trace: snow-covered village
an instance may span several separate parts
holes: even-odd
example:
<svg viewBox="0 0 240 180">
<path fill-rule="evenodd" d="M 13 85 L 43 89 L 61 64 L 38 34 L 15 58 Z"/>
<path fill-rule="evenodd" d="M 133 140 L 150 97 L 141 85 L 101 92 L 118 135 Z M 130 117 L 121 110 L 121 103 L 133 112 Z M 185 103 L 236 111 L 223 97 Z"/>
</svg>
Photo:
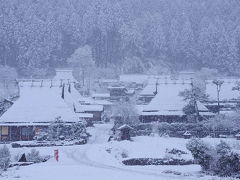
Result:
<svg viewBox="0 0 240 180">
<path fill-rule="evenodd" d="M 240 178 L 240 5 L 239 0 L 77 0 L 50 0 L 46 1 L 32 0 L 0 0 L 0 179 L 41 180 L 103 180 L 121 179 L 132 180 L 190 180 L 232 180 Z"/>
</svg>

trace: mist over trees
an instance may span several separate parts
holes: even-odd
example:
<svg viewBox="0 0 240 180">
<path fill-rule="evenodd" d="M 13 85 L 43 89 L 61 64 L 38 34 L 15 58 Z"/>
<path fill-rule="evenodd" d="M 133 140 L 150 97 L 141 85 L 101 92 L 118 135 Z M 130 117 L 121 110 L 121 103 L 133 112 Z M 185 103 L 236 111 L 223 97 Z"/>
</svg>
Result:
<svg viewBox="0 0 240 180">
<path fill-rule="evenodd" d="M 156 67 L 160 64 L 173 70 L 190 69 L 199 69 L 203 67 L 217 68 L 221 72 L 229 74 L 238 74 L 240 53 L 240 1 L 236 0 L 170 0 L 68 0 L 64 1 L 60 0 L 51 0 L 47 1 L 33 0 L 12 0 L 10 1 L 0 0 L 0 64 L 16 68 L 20 76 L 46 76 L 51 74 L 53 68 L 58 67 L 64 67 L 68 66 L 68 60 L 79 47 L 90 46 L 92 53 L 92 57 L 97 67 L 104 68 L 108 67 L 121 69 L 130 61 L 132 66 L 138 69 L 129 67 L 123 71 L 129 73 L 147 72 L 152 67 Z"/>
</svg>

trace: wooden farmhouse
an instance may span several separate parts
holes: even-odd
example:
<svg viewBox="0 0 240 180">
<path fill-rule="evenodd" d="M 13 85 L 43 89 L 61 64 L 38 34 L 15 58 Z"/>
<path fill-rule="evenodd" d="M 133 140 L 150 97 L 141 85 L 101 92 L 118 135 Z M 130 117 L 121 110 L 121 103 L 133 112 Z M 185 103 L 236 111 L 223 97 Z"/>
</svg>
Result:
<svg viewBox="0 0 240 180">
<path fill-rule="evenodd" d="M 173 80 L 175 81 L 170 81 L 167 83 L 159 81 L 157 87 L 157 92 L 154 96 L 152 100 L 147 105 L 143 105 L 141 106 L 141 110 L 139 112 L 140 117 L 140 121 L 146 123 L 155 121 L 172 123 L 173 122 L 186 122 L 187 120 L 187 115 L 183 112 L 183 108 L 189 103 L 182 98 L 184 97 L 179 96 L 179 93 L 187 89 L 191 88 L 190 83 L 184 82 L 184 83 L 180 80 Z M 197 102 L 198 111 L 199 111 L 200 118 L 206 118 L 213 117 L 214 113 L 209 112 L 209 111 L 201 102 Z"/>
<path fill-rule="evenodd" d="M 20 91 L 20 96 L 13 104 L 0 118 L 0 141 L 9 141 L 28 140 L 32 140 L 35 134 L 45 130 L 56 118 L 60 116 L 63 121 L 67 123 L 72 123 L 84 120 L 95 118 L 94 114 L 84 113 L 86 112 L 78 113 L 75 112 L 75 106 L 79 103 L 77 100 L 78 93 L 74 87 L 76 80 L 72 76 L 72 71 L 67 69 L 58 69 L 56 72 L 56 76 L 52 79 L 46 79 L 42 80 L 38 79 L 26 79 L 18 80 L 19 87 Z"/>
</svg>

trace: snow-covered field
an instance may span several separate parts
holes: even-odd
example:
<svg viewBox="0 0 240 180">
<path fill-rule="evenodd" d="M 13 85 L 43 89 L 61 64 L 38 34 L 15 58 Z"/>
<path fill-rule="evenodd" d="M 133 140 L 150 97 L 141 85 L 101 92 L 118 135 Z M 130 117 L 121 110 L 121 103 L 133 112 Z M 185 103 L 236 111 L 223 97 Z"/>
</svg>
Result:
<svg viewBox="0 0 240 180">
<path fill-rule="evenodd" d="M 127 153 L 128 158 L 140 157 L 141 158 L 147 157 L 156 158 L 161 158 L 165 156 L 166 148 L 170 149 L 175 148 L 188 152 L 185 146 L 187 140 L 176 138 L 144 137 L 134 137 L 132 142 L 125 141 L 121 142 L 107 142 L 111 128 L 111 124 L 100 124 L 92 128 L 88 129 L 92 136 L 88 144 L 84 145 L 59 147 L 43 147 L 37 148 L 41 155 L 53 155 L 54 150 L 58 148 L 60 158 L 58 163 L 52 157 L 48 162 L 21 167 L 15 167 L 11 168 L 0 177 L 0 179 L 7 180 L 11 179 L 32 180 L 66 180 L 64 179 L 73 180 L 77 180 L 81 179 L 86 180 L 113 180 L 111 179 L 120 180 L 125 179 L 140 180 L 144 179 L 151 180 L 158 180 L 162 179 L 167 180 L 173 179 L 177 180 L 181 179 L 221 179 L 216 177 L 206 176 L 201 173 L 201 168 L 197 165 L 175 166 L 125 166 L 121 163 L 122 157 L 117 155 L 122 152 Z M 17 148 L 15 149 L 11 148 L 11 153 L 15 155 L 22 152 L 30 151 L 31 148 Z M 235 147 L 240 147 L 238 142 L 235 140 L 227 140 Z M 221 140 L 211 139 L 205 139 L 210 143 L 216 143 Z M 192 158 L 189 152 L 184 158 Z M 109 148 L 115 149 L 111 153 L 107 152 Z"/>
</svg>

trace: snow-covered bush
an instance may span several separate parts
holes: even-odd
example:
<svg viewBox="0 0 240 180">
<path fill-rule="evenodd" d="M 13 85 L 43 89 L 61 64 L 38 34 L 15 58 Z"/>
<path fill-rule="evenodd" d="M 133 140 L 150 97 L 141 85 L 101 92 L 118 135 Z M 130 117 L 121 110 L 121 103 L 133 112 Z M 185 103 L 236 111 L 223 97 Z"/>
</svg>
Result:
<svg viewBox="0 0 240 180">
<path fill-rule="evenodd" d="M 43 161 L 43 157 L 40 156 L 39 151 L 35 150 L 37 149 L 32 149 L 30 153 L 27 154 L 26 158 L 28 162 L 32 162 L 36 163 L 41 162 Z"/>
<path fill-rule="evenodd" d="M 215 159 L 215 162 L 213 166 L 214 170 L 213 168 L 214 173 L 215 173 L 221 176 L 229 176 L 234 175 L 240 171 L 240 158 L 239 154 L 235 153 L 231 151 L 231 148 L 226 142 L 222 141 L 216 147 L 216 151 L 217 155 Z"/>
<path fill-rule="evenodd" d="M 234 176 L 239 175 L 240 169 L 240 155 L 234 152 L 232 152 L 230 146 L 226 143 L 222 141 L 216 147 L 212 147 L 201 140 L 197 139 L 191 139 L 187 145 L 187 149 L 190 150 L 194 158 L 198 164 L 200 164 L 203 170 L 210 173 L 221 176 Z"/>
<path fill-rule="evenodd" d="M 193 157 L 196 161 L 201 166 L 203 170 L 209 170 L 210 168 L 211 161 L 213 160 L 211 155 L 212 149 L 213 148 L 209 145 L 203 142 L 202 140 L 198 139 L 191 139 L 186 145 L 188 150 L 192 153 Z"/>
<path fill-rule="evenodd" d="M 171 128 L 171 124 L 170 124 L 166 122 L 161 122 L 163 123 L 158 123 L 157 127 L 158 125 L 158 130 L 160 134 L 170 134 Z"/>
<path fill-rule="evenodd" d="M 135 128 L 134 134 L 135 133 L 136 136 L 147 136 L 152 134 L 153 133 L 153 129 L 152 124 L 146 124 L 148 123 L 144 124 L 146 123 L 141 123 L 133 128 Z"/>
<path fill-rule="evenodd" d="M 190 131 L 193 136 L 200 137 L 204 137 L 210 134 L 210 132 L 203 123 L 200 122 L 196 123 L 172 123 L 160 122 L 162 123 L 158 123 L 158 130 L 160 135 L 168 134 L 169 136 L 174 137 L 182 137 L 185 131 Z"/>
<path fill-rule="evenodd" d="M 48 139 L 48 133 L 46 132 L 40 132 L 36 135 L 35 135 L 34 139 L 38 141 L 44 141 Z M 13 142 L 12 145 L 13 147 Z M 17 143 L 16 144 L 17 146 Z"/>
<path fill-rule="evenodd" d="M 166 149 L 167 152 L 171 154 L 177 154 L 182 155 L 183 154 L 187 154 L 187 152 L 174 148 L 170 150 Z"/>
<path fill-rule="evenodd" d="M 177 149 L 174 148 L 169 150 L 168 147 L 165 152 L 164 159 L 168 160 L 166 161 L 171 161 L 173 159 L 185 159 L 181 156 L 187 154 L 186 152 L 181 150 Z"/>
<path fill-rule="evenodd" d="M 65 123 L 60 119 L 62 118 L 57 118 L 56 121 L 55 121 L 49 126 L 47 134 L 47 139 L 50 140 L 77 140 L 84 139 L 86 140 L 89 136 L 86 130 L 85 124 L 81 122 L 71 123 Z"/>
<path fill-rule="evenodd" d="M 219 144 L 216 146 L 216 150 L 219 155 L 225 155 L 230 153 L 231 152 L 231 148 L 226 142 L 221 140 Z"/>
<path fill-rule="evenodd" d="M 236 135 L 240 130 L 240 126 L 239 122 L 240 116 L 240 110 L 236 110 L 235 112 L 227 114 L 222 114 L 216 115 L 216 116 L 212 118 L 207 121 L 205 121 L 204 126 L 205 124 L 206 128 L 213 132 L 215 137 L 220 136 L 218 135 L 222 132 L 225 132 L 232 135 Z"/>
<path fill-rule="evenodd" d="M 140 124 L 136 126 L 134 126 L 134 131 L 135 135 L 140 136 L 145 135 L 143 136 L 159 133 L 160 136 L 180 137 L 183 137 L 184 132 L 189 131 L 190 131 L 193 136 L 196 137 L 200 137 L 200 138 L 208 136 L 211 132 L 208 128 L 209 127 L 202 122 L 192 123 L 175 123 L 159 122 L 161 123 L 144 124 Z"/>
<path fill-rule="evenodd" d="M 224 155 L 222 155 L 218 158 L 216 162 L 216 166 L 214 170 L 215 173 L 221 176 L 228 176 L 239 175 L 240 167 L 240 158 L 239 154 L 232 152 L 229 153 Z"/>
<path fill-rule="evenodd" d="M 52 123 L 50 125 L 48 129 L 48 136 L 49 140 L 60 140 L 60 137 L 65 136 L 63 137 L 69 136 L 67 135 L 71 132 L 70 129 L 69 125 L 67 125 L 62 121 L 61 117 L 57 117 L 55 121 Z"/>
<path fill-rule="evenodd" d="M 73 139 L 86 139 L 89 135 L 86 131 L 85 125 L 83 123 L 79 122 L 75 123 L 74 122 L 71 126 L 71 134 L 73 135 L 71 135 Z"/>
<path fill-rule="evenodd" d="M 7 146 L 5 145 L 2 147 L 0 147 L 0 170 L 7 170 L 8 166 L 9 168 L 10 162 L 10 156 L 11 158 L 10 152 Z"/>
</svg>

